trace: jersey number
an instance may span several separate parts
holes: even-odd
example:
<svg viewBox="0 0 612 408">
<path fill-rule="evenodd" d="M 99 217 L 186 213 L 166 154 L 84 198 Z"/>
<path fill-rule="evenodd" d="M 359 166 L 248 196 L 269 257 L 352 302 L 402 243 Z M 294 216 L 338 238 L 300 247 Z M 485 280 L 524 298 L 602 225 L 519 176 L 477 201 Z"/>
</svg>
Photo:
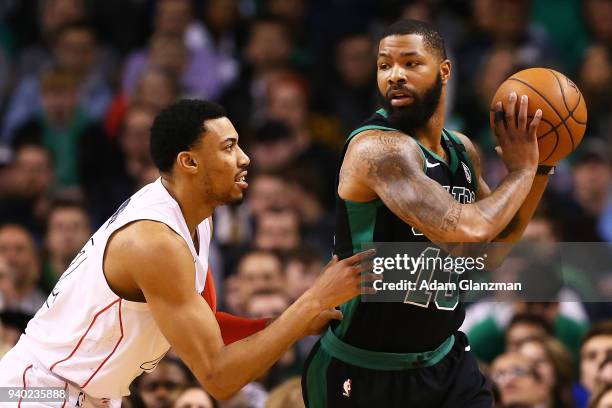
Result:
<svg viewBox="0 0 612 408">
<path fill-rule="evenodd" d="M 432 296 L 435 292 L 434 302 L 438 310 L 454 310 L 458 304 L 458 289 L 453 290 L 445 289 L 434 290 L 420 289 L 425 281 L 428 287 L 431 286 L 431 281 L 437 271 L 442 273 L 445 278 L 443 283 L 454 283 L 454 287 L 458 288 L 458 274 L 451 270 L 446 269 L 440 270 L 436 268 L 439 262 L 433 262 L 433 268 L 428 268 L 427 262 L 423 262 L 415 272 L 417 276 L 416 281 L 415 290 L 408 290 L 404 299 L 404 303 L 426 308 L 428 307 Z M 436 261 L 439 257 L 440 248 L 428 247 L 419 255 L 425 260 L 430 259 Z M 453 285 L 446 285 L 447 289 Z"/>
</svg>

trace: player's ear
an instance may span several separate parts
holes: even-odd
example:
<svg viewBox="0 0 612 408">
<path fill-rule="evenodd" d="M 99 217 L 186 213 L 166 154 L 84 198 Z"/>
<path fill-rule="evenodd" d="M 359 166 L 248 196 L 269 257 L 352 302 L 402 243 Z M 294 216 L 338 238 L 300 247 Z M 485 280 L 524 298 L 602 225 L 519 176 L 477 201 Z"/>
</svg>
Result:
<svg viewBox="0 0 612 408">
<path fill-rule="evenodd" d="M 187 151 L 181 151 L 177 156 L 177 163 L 180 168 L 190 173 L 195 173 L 197 170 L 198 162 L 196 157 L 191 152 Z"/>
<path fill-rule="evenodd" d="M 442 83 L 445 84 L 449 81 L 451 73 L 452 67 L 452 65 L 449 59 L 446 59 L 441 62 L 440 67 L 440 75 Z"/>
</svg>

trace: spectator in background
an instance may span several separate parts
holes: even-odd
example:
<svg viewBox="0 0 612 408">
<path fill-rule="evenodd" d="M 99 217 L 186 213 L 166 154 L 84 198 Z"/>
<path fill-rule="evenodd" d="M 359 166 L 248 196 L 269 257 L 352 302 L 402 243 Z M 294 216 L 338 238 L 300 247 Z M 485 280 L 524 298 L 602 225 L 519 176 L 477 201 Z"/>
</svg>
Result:
<svg viewBox="0 0 612 408">
<path fill-rule="evenodd" d="M 245 254 L 240 260 L 237 267 L 236 272 L 239 284 L 240 299 L 239 306 L 242 313 L 247 301 L 254 292 L 264 289 L 283 289 L 285 284 L 283 273 L 281 260 L 275 253 L 265 250 L 253 250 Z"/>
<path fill-rule="evenodd" d="M 6 171 L 4 177 L 8 184 L 0 202 L 0 219 L 6 222 L 10 222 L 25 226 L 34 233 L 37 239 L 42 237 L 50 202 L 50 196 L 55 180 L 53 165 L 53 160 L 50 151 L 40 144 L 24 143 L 15 149 L 13 162 Z"/>
<path fill-rule="evenodd" d="M 535 314 L 516 314 L 510 322 L 506 330 L 505 342 L 506 346 L 506 351 L 518 351 L 521 345 L 526 341 L 532 339 L 542 339 L 553 335 L 553 329 L 548 320 L 542 316 Z"/>
<path fill-rule="evenodd" d="M 203 23 L 195 19 L 189 26 L 185 34 L 186 44 L 189 49 L 200 50 L 208 56 L 210 66 L 206 69 L 216 71 L 220 82 L 224 87 L 233 82 L 237 77 L 239 65 L 236 57 L 238 46 L 238 42 L 244 34 L 241 30 L 242 25 L 240 19 L 239 4 L 238 0 L 209 0 L 204 5 L 203 16 Z"/>
<path fill-rule="evenodd" d="M 289 127 L 289 138 L 286 142 L 291 144 L 291 155 L 288 161 L 301 171 L 310 174 L 311 178 L 320 182 L 315 196 L 330 210 L 333 206 L 335 194 L 334 189 L 334 179 L 328 175 L 335 174 L 337 165 L 338 155 L 323 143 L 330 143 L 335 146 L 340 135 L 338 129 L 331 128 L 322 123 L 313 121 L 308 109 L 309 99 L 307 84 L 301 77 L 291 74 L 284 74 L 276 77 L 269 82 L 266 94 L 265 114 L 266 118 L 282 122 Z"/>
<path fill-rule="evenodd" d="M 612 349 L 612 321 L 603 321 L 605 322 L 596 323 L 591 327 L 584 337 L 580 351 L 580 384 L 574 388 L 575 399 L 579 402 L 580 407 L 585 406 L 589 396 L 596 392 L 598 372 L 602 363 L 605 361 L 607 355 Z"/>
<path fill-rule="evenodd" d="M 245 130 L 255 121 L 262 120 L 264 114 L 263 109 L 270 80 L 289 68 L 289 59 L 294 46 L 287 28 L 281 20 L 270 18 L 261 18 L 252 22 L 247 38 L 247 42 L 243 50 L 243 62 L 242 71 L 235 81 L 226 89 L 220 99 L 220 103 L 227 109 L 228 115 L 240 135 L 244 134 Z"/>
<path fill-rule="evenodd" d="M 526 357 L 516 352 L 508 352 L 496 358 L 491 365 L 491 378 L 499 390 L 501 401 L 503 407 L 539 408 L 554 408 L 546 403 L 551 400 L 551 396 L 549 388 L 540 376 L 531 361 Z"/>
<path fill-rule="evenodd" d="M 91 222 L 85 207 L 78 202 L 74 201 L 64 201 L 58 200 L 52 206 L 49 212 L 48 217 L 47 231 L 45 238 L 45 248 L 46 258 L 43 264 L 42 277 L 41 285 L 47 293 L 51 292 L 57 281 L 64 272 L 92 234 L 91 227 Z"/>
<path fill-rule="evenodd" d="M 178 397 L 174 403 L 173 408 L 215 408 L 215 404 L 213 400 L 202 388 L 198 387 L 189 387 L 184 390 Z"/>
<path fill-rule="evenodd" d="M 71 72 L 57 68 L 43 74 L 41 80 L 41 96 L 43 107 L 41 114 L 24 124 L 17 130 L 13 144 L 16 148 L 25 143 L 35 143 L 43 145 L 53 154 L 55 179 L 59 187 L 77 187 L 82 186 L 87 190 L 91 189 L 93 184 L 98 182 L 109 175 L 106 171 L 115 165 L 112 148 L 100 127 L 96 125 L 78 105 L 78 79 Z"/>
<path fill-rule="evenodd" d="M 542 380 L 549 388 L 552 399 L 547 402 L 547 406 L 557 408 L 574 408 L 575 404 L 572 397 L 573 363 L 571 354 L 567 350 L 558 340 L 550 337 L 536 338 L 522 342 L 518 348 L 518 352 L 530 359 L 534 365 L 536 371 Z"/>
<path fill-rule="evenodd" d="M 287 380 L 273 389 L 270 393 L 265 408 L 303 408 L 304 404 L 302 395 L 301 378 L 299 377 L 295 377 Z"/>
<path fill-rule="evenodd" d="M 290 305 L 290 300 L 286 292 L 280 288 L 270 288 L 253 291 L 246 301 L 245 306 L 246 315 L 251 318 L 273 318 L 277 317 L 285 311 Z M 272 388 L 288 378 L 301 374 L 303 363 L 297 345 L 293 345 L 264 375 L 258 379 L 268 390 Z"/>
<path fill-rule="evenodd" d="M 109 108 L 104 124 L 106 132 L 110 137 L 115 137 L 119 132 L 121 126 L 125 118 L 126 111 L 130 109 L 132 105 L 144 105 L 150 107 L 154 112 L 158 112 L 178 99 L 182 93 L 182 89 L 178 78 L 171 72 L 162 68 L 149 67 L 143 71 L 138 79 L 134 93 L 129 96 L 121 91 L 118 92 Z"/>
<path fill-rule="evenodd" d="M 278 210 L 274 209 L 263 213 L 257 217 L 253 243 L 256 248 L 269 251 L 273 251 L 286 252 L 297 248 L 301 244 L 300 225 L 299 215 L 294 210 L 288 209 Z"/>
<path fill-rule="evenodd" d="M 577 155 L 578 157 L 573 169 L 572 175 L 574 188 L 569 210 L 566 215 L 564 235 L 564 240 L 572 242 L 598 242 L 603 241 L 598 229 L 598 221 L 611 201 L 612 185 L 612 170 L 610 159 L 606 154 L 606 146 L 600 140 L 586 140 Z"/>
<path fill-rule="evenodd" d="M 89 118 L 98 120 L 103 117 L 112 98 L 112 93 L 107 81 L 108 69 L 105 65 L 100 63 L 100 52 L 96 34 L 92 26 L 82 21 L 61 26 L 55 34 L 53 48 L 53 61 L 52 66 L 55 70 L 59 70 L 67 72 L 74 77 L 77 91 L 78 105 Z M 40 88 L 39 75 L 32 75 L 25 78 L 18 84 L 14 94 L 11 99 L 6 113 L 2 136 L 5 142 L 10 142 L 16 128 L 36 114 L 43 105 L 42 95 Z"/>
<path fill-rule="evenodd" d="M 126 60 L 123 72 L 122 85 L 122 90 L 130 99 L 134 93 L 139 80 L 143 72 L 149 68 L 163 69 L 180 80 L 181 86 L 188 92 L 193 92 L 185 82 L 185 75 L 188 69 L 189 65 L 193 63 L 181 37 L 175 35 L 156 33 L 150 38 L 148 48 L 131 54 Z"/>
<path fill-rule="evenodd" d="M 370 35 L 365 32 L 354 32 L 346 34 L 337 41 L 335 57 L 335 71 L 334 76 L 328 76 L 319 87 L 317 94 L 317 109 L 330 115 L 339 120 L 343 138 L 339 137 L 335 144 L 340 148 L 349 132 L 356 128 L 375 111 L 377 105 L 376 92 L 374 50 L 374 44 Z"/>
<path fill-rule="evenodd" d="M 584 3 L 585 15 L 589 30 L 590 28 L 594 40 L 603 44 L 610 49 L 612 46 L 612 28 L 610 24 L 612 20 L 612 4 L 607 0 L 587 0 Z"/>
<path fill-rule="evenodd" d="M 17 311 L 21 311 L 32 315 L 35 314 L 45 301 L 46 297 L 37 287 L 40 277 L 40 264 L 33 239 L 30 233 L 24 228 L 18 225 L 12 224 L 8 224 L 0 227 L 0 256 L 4 258 L 12 269 L 13 273 L 15 292 L 15 297 L 6 299 L 5 302 L 6 307 Z"/>
<path fill-rule="evenodd" d="M 245 311 L 247 316 L 254 319 L 269 318 L 275 318 L 281 315 L 290 305 L 290 300 L 286 292 L 282 288 L 263 288 L 253 291 L 246 300 L 245 307 Z"/>
<path fill-rule="evenodd" d="M 322 254 L 312 248 L 306 247 L 301 247 L 287 253 L 285 263 L 285 269 L 284 273 L 286 281 L 287 293 L 292 300 L 296 300 L 309 288 L 310 288 L 318 276 L 323 267 Z"/>
<path fill-rule="evenodd" d="M 142 401 L 145 408 L 172 408 L 180 395 L 191 383 L 191 379 L 187 370 L 180 360 L 168 357 L 166 357 L 157 362 L 144 363 L 143 366 L 149 364 L 142 376 L 138 378 L 137 389 L 138 396 Z"/>
<path fill-rule="evenodd" d="M 142 50 L 132 53 L 127 59 L 122 83 L 124 92 L 131 96 L 133 92 L 139 75 L 147 67 L 160 67 L 168 70 L 181 79 L 181 83 L 186 92 L 191 96 L 203 99 L 216 100 L 235 75 L 224 72 L 226 60 L 222 59 L 209 49 L 196 45 L 186 30 L 193 19 L 193 12 L 190 0 L 161 0 L 155 3 L 154 33 L 151 39 L 148 50 Z"/>
<path fill-rule="evenodd" d="M 612 87 L 612 64 L 611 49 L 601 44 L 594 44 L 585 50 L 577 82 L 580 90 L 588 104 L 588 109 L 589 119 L 587 123 L 587 135 L 597 136 L 605 140 L 608 136 L 609 126 L 609 122 L 612 118 L 612 114 L 609 109 L 612 105 L 612 97 L 609 92 Z M 608 153 L 610 150 L 611 144 L 608 140 Z"/>
<path fill-rule="evenodd" d="M 17 62 L 17 71 L 21 77 L 38 74 L 41 67 L 48 65 L 53 58 L 52 53 L 53 40 L 56 33 L 62 26 L 84 20 L 87 16 L 87 11 L 83 0 L 47 0 L 38 2 L 40 7 L 37 27 L 40 31 L 40 43 L 29 46 L 20 51 Z"/>
<path fill-rule="evenodd" d="M 120 172 L 110 187 L 114 190 L 113 201 L 118 205 L 141 187 L 157 178 L 159 174 L 151 159 L 149 146 L 150 136 L 150 129 L 157 112 L 154 107 L 147 105 L 138 105 L 134 104 L 127 110 L 118 139 L 122 160 Z"/>
</svg>

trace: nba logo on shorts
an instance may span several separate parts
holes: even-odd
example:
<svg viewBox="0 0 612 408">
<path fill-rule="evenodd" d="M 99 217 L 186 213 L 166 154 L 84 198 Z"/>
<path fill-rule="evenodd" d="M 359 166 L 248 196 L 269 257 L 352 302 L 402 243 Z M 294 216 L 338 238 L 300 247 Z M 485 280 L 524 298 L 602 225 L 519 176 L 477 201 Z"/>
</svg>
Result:
<svg viewBox="0 0 612 408">
<path fill-rule="evenodd" d="M 351 390 L 351 386 L 352 382 L 350 378 L 343 383 L 343 390 L 342 395 L 346 397 L 350 397 Z"/>
<path fill-rule="evenodd" d="M 463 162 L 461 162 L 463 169 L 465 173 L 466 178 L 469 184 L 470 182 L 471 184 L 472 176 L 469 167 Z"/>
</svg>

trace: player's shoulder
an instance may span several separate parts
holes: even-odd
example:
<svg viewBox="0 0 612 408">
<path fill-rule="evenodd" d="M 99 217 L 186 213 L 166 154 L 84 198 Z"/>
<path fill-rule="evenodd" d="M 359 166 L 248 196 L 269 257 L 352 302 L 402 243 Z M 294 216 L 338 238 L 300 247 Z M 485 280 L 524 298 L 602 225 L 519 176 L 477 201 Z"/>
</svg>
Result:
<svg viewBox="0 0 612 408">
<path fill-rule="evenodd" d="M 466 151 L 472 160 L 479 158 L 477 148 L 468 136 L 456 130 L 451 130 L 447 129 L 448 132 L 453 136 L 464 146 Z"/>
<path fill-rule="evenodd" d="M 414 139 L 406 134 L 396 130 L 390 130 L 371 129 L 361 132 L 354 136 L 350 142 L 348 151 L 361 156 L 375 154 L 381 154 L 400 151 L 409 152 L 411 151 L 418 152 L 419 146 Z"/>
<path fill-rule="evenodd" d="M 129 261 L 136 261 L 142 263 L 144 259 L 156 262 L 169 258 L 176 258 L 166 256 L 169 254 L 178 255 L 182 254 L 189 255 L 189 250 L 185 241 L 167 225 L 159 221 L 147 220 L 139 220 L 129 224 L 115 232 L 111 238 L 113 242 L 111 248 L 113 257 L 122 257 Z"/>
</svg>

